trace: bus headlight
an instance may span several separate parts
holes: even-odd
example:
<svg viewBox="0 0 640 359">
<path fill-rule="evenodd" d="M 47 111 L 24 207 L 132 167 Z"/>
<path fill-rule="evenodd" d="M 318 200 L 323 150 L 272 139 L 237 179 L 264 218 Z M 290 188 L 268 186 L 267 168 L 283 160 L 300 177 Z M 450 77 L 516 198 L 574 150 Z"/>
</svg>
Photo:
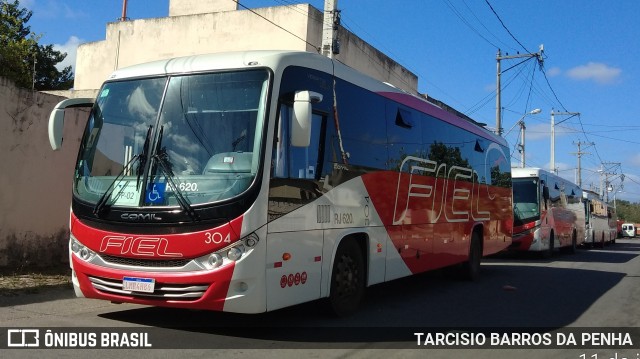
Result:
<svg viewBox="0 0 640 359">
<path fill-rule="evenodd" d="M 70 242 L 70 249 L 76 256 L 84 261 L 91 261 L 95 257 L 96 253 L 90 249 L 79 242 L 75 237 L 71 236 Z"/>
<path fill-rule="evenodd" d="M 217 253 L 214 253 L 209 256 L 208 263 L 212 268 L 216 268 L 222 265 L 223 261 L 223 259 L 221 255 Z"/>
<path fill-rule="evenodd" d="M 227 256 L 230 260 L 235 261 L 239 260 L 242 256 L 244 252 L 244 247 L 243 245 L 239 245 L 230 249 L 227 253 Z"/>
<path fill-rule="evenodd" d="M 232 262 L 238 261 L 253 250 L 259 244 L 259 236 L 255 233 L 251 233 L 251 234 L 232 244 L 213 253 L 205 255 L 196 259 L 195 260 L 202 269 L 209 270 L 220 268 Z"/>
</svg>

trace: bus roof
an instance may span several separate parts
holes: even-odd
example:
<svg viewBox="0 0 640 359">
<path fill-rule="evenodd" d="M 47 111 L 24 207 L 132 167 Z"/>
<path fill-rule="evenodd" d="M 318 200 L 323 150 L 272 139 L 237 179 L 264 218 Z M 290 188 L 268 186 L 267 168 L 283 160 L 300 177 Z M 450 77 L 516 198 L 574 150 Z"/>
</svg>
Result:
<svg viewBox="0 0 640 359">
<path fill-rule="evenodd" d="M 507 146 L 506 140 L 490 131 L 482 125 L 467 117 L 443 107 L 415 94 L 408 93 L 389 84 L 377 80 L 341 63 L 315 53 L 299 51 L 257 50 L 255 51 L 231 52 L 195 55 L 155 61 L 131 66 L 116 70 L 108 77 L 108 81 L 154 76 L 223 70 L 267 67 L 274 70 L 293 65 L 300 65 L 328 73 L 334 73 L 337 77 L 370 91 L 432 116 L 504 146 Z"/>
<path fill-rule="evenodd" d="M 543 175 L 547 178 L 547 181 L 554 181 L 557 183 L 561 183 L 566 186 L 570 186 L 577 195 L 579 191 L 580 192 L 579 196 L 583 197 L 582 193 L 582 189 L 576 184 L 571 181 L 561 177 L 549 171 L 539 168 L 535 168 L 512 168 L 511 170 L 512 178 L 535 178 L 539 177 Z"/>
<path fill-rule="evenodd" d="M 515 178 L 519 178 L 538 177 L 542 174 L 549 174 L 553 175 L 552 173 L 543 169 L 539 168 L 532 167 L 529 167 L 525 168 L 513 168 L 511 169 L 512 177 Z"/>
</svg>

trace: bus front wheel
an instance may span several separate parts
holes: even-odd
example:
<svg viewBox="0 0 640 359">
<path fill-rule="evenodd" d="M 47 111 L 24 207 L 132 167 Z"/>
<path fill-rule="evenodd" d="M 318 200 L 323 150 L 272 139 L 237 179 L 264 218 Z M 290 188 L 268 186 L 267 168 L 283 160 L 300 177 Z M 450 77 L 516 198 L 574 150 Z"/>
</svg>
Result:
<svg viewBox="0 0 640 359">
<path fill-rule="evenodd" d="M 351 314 L 356 311 L 364 296 L 365 286 L 365 275 L 364 260 L 361 249 L 356 241 L 352 240 L 347 240 L 340 244 L 337 250 L 332 272 L 329 299 L 329 303 L 331 311 L 338 316 L 345 316 Z"/>
</svg>

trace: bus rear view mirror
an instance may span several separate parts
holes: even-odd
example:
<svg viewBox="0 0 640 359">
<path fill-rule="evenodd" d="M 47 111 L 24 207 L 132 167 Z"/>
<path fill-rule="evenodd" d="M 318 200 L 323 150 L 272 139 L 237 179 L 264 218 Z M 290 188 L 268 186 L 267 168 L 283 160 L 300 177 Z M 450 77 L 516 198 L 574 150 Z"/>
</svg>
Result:
<svg viewBox="0 0 640 359">
<path fill-rule="evenodd" d="M 50 115 L 48 126 L 48 133 L 50 144 L 53 150 L 57 150 L 61 147 L 63 139 L 63 134 L 65 110 L 66 108 L 81 107 L 91 107 L 95 100 L 91 98 L 74 98 L 61 101 L 55 106 Z"/>
<path fill-rule="evenodd" d="M 310 91 L 296 91 L 294 99 L 293 115 L 291 127 L 291 145 L 297 147 L 308 147 L 310 143 L 312 114 L 312 104 L 321 102 L 323 98 L 322 94 Z"/>
</svg>

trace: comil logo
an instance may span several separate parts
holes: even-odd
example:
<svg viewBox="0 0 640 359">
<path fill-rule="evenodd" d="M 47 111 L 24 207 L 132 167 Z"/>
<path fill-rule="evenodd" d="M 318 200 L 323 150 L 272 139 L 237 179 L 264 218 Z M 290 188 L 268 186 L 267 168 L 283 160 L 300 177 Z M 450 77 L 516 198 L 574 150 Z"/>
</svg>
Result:
<svg viewBox="0 0 640 359">
<path fill-rule="evenodd" d="M 7 334 L 8 338 L 7 346 L 15 348 L 18 347 L 22 347 L 26 348 L 31 347 L 39 347 L 40 330 L 36 329 L 9 329 Z"/>
</svg>

